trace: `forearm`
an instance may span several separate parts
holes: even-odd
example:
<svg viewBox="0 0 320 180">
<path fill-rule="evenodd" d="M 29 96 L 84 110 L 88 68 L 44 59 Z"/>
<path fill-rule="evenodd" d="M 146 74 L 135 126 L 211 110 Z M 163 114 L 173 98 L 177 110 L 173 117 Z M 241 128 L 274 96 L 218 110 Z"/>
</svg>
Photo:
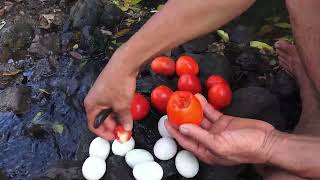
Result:
<svg viewBox="0 0 320 180">
<path fill-rule="evenodd" d="M 169 0 L 162 9 L 162 10 L 153 16 L 134 36 L 114 54 L 119 58 L 112 58 L 117 60 L 116 66 L 120 66 L 129 72 L 136 72 L 145 61 L 158 54 L 164 52 L 196 37 L 207 33 L 220 27 L 245 11 L 255 0 L 208 0 L 204 1 L 198 0 Z M 121 62 L 117 59 L 122 59 Z"/>
<path fill-rule="evenodd" d="M 320 150 L 320 138 L 316 137 L 310 137 L 306 136 L 289 134 L 278 132 L 277 131 L 273 137 L 274 141 L 270 153 L 270 163 L 275 166 L 293 173 L 302 177 L 315 178 L 320 178 L 320 160 L 319 156 Z"/>
</svg>

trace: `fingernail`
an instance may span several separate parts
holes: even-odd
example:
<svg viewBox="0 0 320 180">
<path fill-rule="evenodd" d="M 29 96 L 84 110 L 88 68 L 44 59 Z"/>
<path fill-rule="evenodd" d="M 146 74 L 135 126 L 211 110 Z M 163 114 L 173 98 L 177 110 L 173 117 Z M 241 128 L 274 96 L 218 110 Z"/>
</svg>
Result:
<svg viewBox="0 0 320 180">
<path fill-rule="evenodd" d="M 183 134 L 188 134 L 189 132 L 189 128 L 184 126 L 185 125 L 181 125 L 179 128 L 179 131 Z"/>
</svg>

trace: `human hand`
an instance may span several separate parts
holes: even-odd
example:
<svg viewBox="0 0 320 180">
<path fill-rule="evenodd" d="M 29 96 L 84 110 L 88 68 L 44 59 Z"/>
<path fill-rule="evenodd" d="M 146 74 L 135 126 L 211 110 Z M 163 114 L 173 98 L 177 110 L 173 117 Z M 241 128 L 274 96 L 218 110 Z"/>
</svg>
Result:
<svg viewBox="0 0 320 180">
<path fill-rule="evenodd" d="M 115 54 L 110 60 L 108 64 L 100 74 L 93 86 L 90 90 L 84 101 L 84 104 L 87 115 L 88 126 L 91 131 L 97 135 L 107 140 L 111 140 L 115 139 L 113 132 L 117 124 L 116 119 L 119 120 L 126 130 L 131 130 L 133 122 L 130 109 L 131 107 L 131 101 L 135 91 L 136 85 L 136 75 L 137 73 L 129 71 L 124 67 L 120 57 Z M 96 116 L 104 109 L 110 109 L 110 107 L 113 111 L 101 125 L 96 129 L 93 127 Z"/>
<path fill-rule="evenodd" d="M 166 127 L 169 132 L 177 141 L 182 147 L 192 152 L 201 160 L 209 164 L 213 164 L 232 165 L 244 163 L 266 163 L 270 158 L 270 152 L 272 144 L 272 134 L 274 130 L 273 126 L 263 121 L 250 119 L 240 118 L 224 115 L 220 112 L 215 110 L 206 100 L 202 95 L 197 94 L 196 96 L 200 101 L 204 110 L 205 118 L 202 123 L 201 127 L 190 124 L 181 125 L 178 129 L 173 128 L 167 120 Z"/>
</svg>

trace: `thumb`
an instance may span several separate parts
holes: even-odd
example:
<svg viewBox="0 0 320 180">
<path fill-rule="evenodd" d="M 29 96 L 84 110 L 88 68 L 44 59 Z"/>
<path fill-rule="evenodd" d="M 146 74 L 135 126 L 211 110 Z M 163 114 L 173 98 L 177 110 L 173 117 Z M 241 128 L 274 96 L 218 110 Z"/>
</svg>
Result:
<svg viewBox="0 0 320 180">
<path fill-rule="evenodd" d="M 213 134 L 211 134 L 207 131 L 198 126 L 191 124 L 184 124 L 179 127 L 179 130 L 182 134 L 192 138 L 193 139 L 209 149 L 213 150 L 216 148 L 216 144 L 214 143 L 214 139 L 215 135 Z"/>
<path fill-rule="evenodd" d="M 117 122 L 122 124 L 125 130 L 127 131 L 131 131 L 133 127 L 133 122 L 131 112 L 129 107 L 128 109 L 124 109 L 117 112 L 116 113 Z"/>
</svg>

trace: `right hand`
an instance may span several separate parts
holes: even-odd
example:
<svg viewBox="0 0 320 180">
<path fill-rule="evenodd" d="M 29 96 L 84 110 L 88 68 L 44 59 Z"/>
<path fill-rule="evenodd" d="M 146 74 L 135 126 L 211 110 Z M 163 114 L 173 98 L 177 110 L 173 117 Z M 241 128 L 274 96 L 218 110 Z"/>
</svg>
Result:
<svg viewBox="0 0 320 180">
<path fill-rule="evenodd" d="M 135 91 L 136 85 L 136 73 L 129 73 L 126 69 L 121 67 L 120 59 L 115 55 L 110 59 L 108 64 L 100 74 L 93 86 L 90 90 L 84 101 L 84 104 L 87 115 L 88 126 L 91 131 L 100 137 L 109 140 L 115 139 L 113 132 L 118 122 L 112 117 L 116 117 L 126 130 L 132 130 L 133 123 L 130 109 L 131 107 L 131 101 Z M 96 116 L 104 109 L 109 109 L 111 107 L 113 111 L 101 125 L 96 129 L 93 127 Z"/>
</svg>

